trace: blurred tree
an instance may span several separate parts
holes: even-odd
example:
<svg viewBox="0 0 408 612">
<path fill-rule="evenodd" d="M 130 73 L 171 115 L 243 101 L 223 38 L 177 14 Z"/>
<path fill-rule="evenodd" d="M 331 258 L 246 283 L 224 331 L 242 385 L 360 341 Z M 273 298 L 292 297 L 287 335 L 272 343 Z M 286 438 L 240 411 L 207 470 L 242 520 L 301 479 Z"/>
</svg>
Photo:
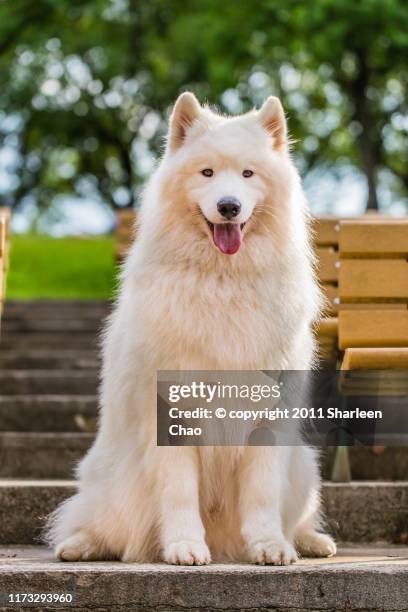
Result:
<svg viewBox="0 0 408 612">
<path fill-rule="evenodd" d="M 298 0 L 261 0 L 257 3 L 207 0 L 148 0 L 36 0 L 17 0 L 0 4 L 0 146 L 9 151 L 10 182 L 3 192 L 7 203 L 17 206 L 29 201 L 46 208 L 56 195 L 69 193 L 101 199 L 115 206 L 133 205 L 141 183 L 152 167 L 163 136 L 163 121 L 172 101 L 182 89 L 191 88 L 201 97 L 234 113 L 246 110 L 271 93 L 281 96 L 288 114 L 298 162 L 304 175 L 313 170 L 336 172 L 346 167 L 362 172 L 366 178 L 369 208 L 378 208 L 378 185 L 385 184 L 397 196 L 406 196 L 408 186 L 406 98 L 407 73 L 405 59 L 408 49 L 408 5 L 402 0 L 317 0 L 311 5 Z"/>
<path fill-rule="evenodd" d="M 331 132 L 326 148 L 331 158 L 344 155 L 364 171 L 367 182 L 368 208 L 378 209 L 377 175 L 380 170 L 387 170 L 396 176 L 403 188 L 408 189 L 408 152 L 406 134 L 406 105 L 408 34 L 408 4 L 399 0 L 366 0 L 360 3 L 349 0 L 327 0 L 315 3 L 312 11 L 308 11 L 304 5 L 294 2 L 289 16 L 295 31 L 293 51 L 305 53 L 304 61 L 300 58 L 298 66 L 300 70 L 308 69 L 322 75 L 321 90 L 309 95 L 310 108 L 336 108 L 339 121 Z"/>
</svg>

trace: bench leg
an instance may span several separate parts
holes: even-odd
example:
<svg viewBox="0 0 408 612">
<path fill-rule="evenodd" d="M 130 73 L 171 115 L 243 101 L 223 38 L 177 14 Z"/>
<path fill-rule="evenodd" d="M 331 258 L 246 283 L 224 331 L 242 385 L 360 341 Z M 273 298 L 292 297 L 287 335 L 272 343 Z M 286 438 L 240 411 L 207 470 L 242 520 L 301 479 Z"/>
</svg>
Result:
<svg viewBox="0 0 408 612">
<path fill-rule="evenodd" d="M 351 482 L 351 471 L 349 458 L 348 447 L 346 446 L 340 446 L 336 448 L 331 474 L 331 480 L 334 482 Z"/>
</svg>

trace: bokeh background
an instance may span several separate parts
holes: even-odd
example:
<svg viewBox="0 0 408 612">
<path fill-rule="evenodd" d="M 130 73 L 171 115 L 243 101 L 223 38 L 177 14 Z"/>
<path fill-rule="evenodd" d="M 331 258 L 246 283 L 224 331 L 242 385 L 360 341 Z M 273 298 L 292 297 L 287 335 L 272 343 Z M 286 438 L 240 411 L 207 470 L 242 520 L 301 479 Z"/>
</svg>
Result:
<svg viewBox="0 0 408 612">
<path fill-rule="evenodd" d="M 0 2 L 0 204 L 13 207 L 13 232 L 28 233 L 32 244 L 35 235 L 68 236 L 99 235 L 113 231 L 116 208 L 138 206 L 143 185 L 160 153 L 171 103 L 182 90 L 192 89 L 200 99 L 231 113 L 243 112 L 261 103 L 268 94 L 280 95 L 287 113 L 295 161 L 302 175 L 312 211 L 317 214 L 359 215 L 369 208 L 401 217 L 408 212 L 407 82 L 408 28 L 408 3 L 404 0 L 315 0 L 311 4 L 300 0 L 217 1 L 209 0 L 16 0 Z M 16 257 L 30 259 L 28 238 L 15 238 Z M 47 250 L 47 239 L 41 237 L 43 253 Z"/>
</svg>

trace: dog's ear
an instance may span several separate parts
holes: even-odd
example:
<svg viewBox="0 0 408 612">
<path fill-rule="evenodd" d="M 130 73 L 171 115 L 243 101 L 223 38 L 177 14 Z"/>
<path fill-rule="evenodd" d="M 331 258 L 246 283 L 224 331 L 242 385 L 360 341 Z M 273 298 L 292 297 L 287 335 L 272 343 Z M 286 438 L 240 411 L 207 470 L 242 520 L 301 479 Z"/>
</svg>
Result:
<svg viewBox="0 0 408 612">
<path fill-rule="evenodd" d="M 258 119 L 264 128 L 274 139 L 274 147 L 278 149 L 283 149 L 287 143 L 287 127 L 286 120 L 282 105 L 280 101 L 277 97 L 269 96 L 258 112 Z"/>
<path fill-rule="evenodd" d="M 182 145 L 188 130 L 199 116 L 201 111 L 201 107 L 197 99 L 193 93 L 189 92 L 183 92 L 178 98 L 175 104 L 170 118 L 168 138 L 168 143 L 169 149 L 173 151 L 177 149 Z"/>
</svg>

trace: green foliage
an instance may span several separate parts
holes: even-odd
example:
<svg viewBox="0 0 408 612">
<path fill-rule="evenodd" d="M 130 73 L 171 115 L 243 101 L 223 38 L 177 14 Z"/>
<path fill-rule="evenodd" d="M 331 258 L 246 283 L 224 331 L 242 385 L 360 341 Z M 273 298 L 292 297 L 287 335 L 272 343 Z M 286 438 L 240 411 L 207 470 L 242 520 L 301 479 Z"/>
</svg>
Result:
<svg viewBox="0 0 408 612">
<path fill-rule="evenodd" d="M 20 155 L 15 170 L 17 179 L 6 200 L 16 206 L 31 198 L 40 206 L 47 206 L 56 194 L 72 193 L 82 196 L 97 196 L 114 205 L 133 205 L 141 183 L 150 169 L 149 156 L 159 154 L 166 116 L 174 98 L 183 89 L 192 88 L 199 97 L 230 111 L 246 110 L 271 93 L 282 97 L 289 119 L 292 137 L 297 140 L 296 155 L 303 174 L 313 169 L 336 171 L 347 166 L 365 174 L 369 188 L 369 205 L 377 206 L 377 182 L 385 181 L 396 197 L 405 196 L 408 187 L 406 121 L 406 105 L 408 34 L 408 6 L 405 0 L 316 0 L 311 4 L 298 0 L 261 0 L 257 3 L 207 0 L 152 0 L 143 3 L 136 0 L 16 0 L 0 3 L 0 105 L 5 117 L 14 117 Z M 10 141 L 10 129 L 0 115 L 0 137 Z"/>
<path fill-rule="evenodd" d="M 107 299 L 113 297 L 116 284 L 117 271 L 114 262 L 114 238 L 80 239 L 73 238 L 53 239 L 48 237 L 27 235 L 23 236 L 13 235 L 11 247 L 11 263 L 7 283 L 7 299 L 63 298 L 90 299 Z"/>
</svg>

